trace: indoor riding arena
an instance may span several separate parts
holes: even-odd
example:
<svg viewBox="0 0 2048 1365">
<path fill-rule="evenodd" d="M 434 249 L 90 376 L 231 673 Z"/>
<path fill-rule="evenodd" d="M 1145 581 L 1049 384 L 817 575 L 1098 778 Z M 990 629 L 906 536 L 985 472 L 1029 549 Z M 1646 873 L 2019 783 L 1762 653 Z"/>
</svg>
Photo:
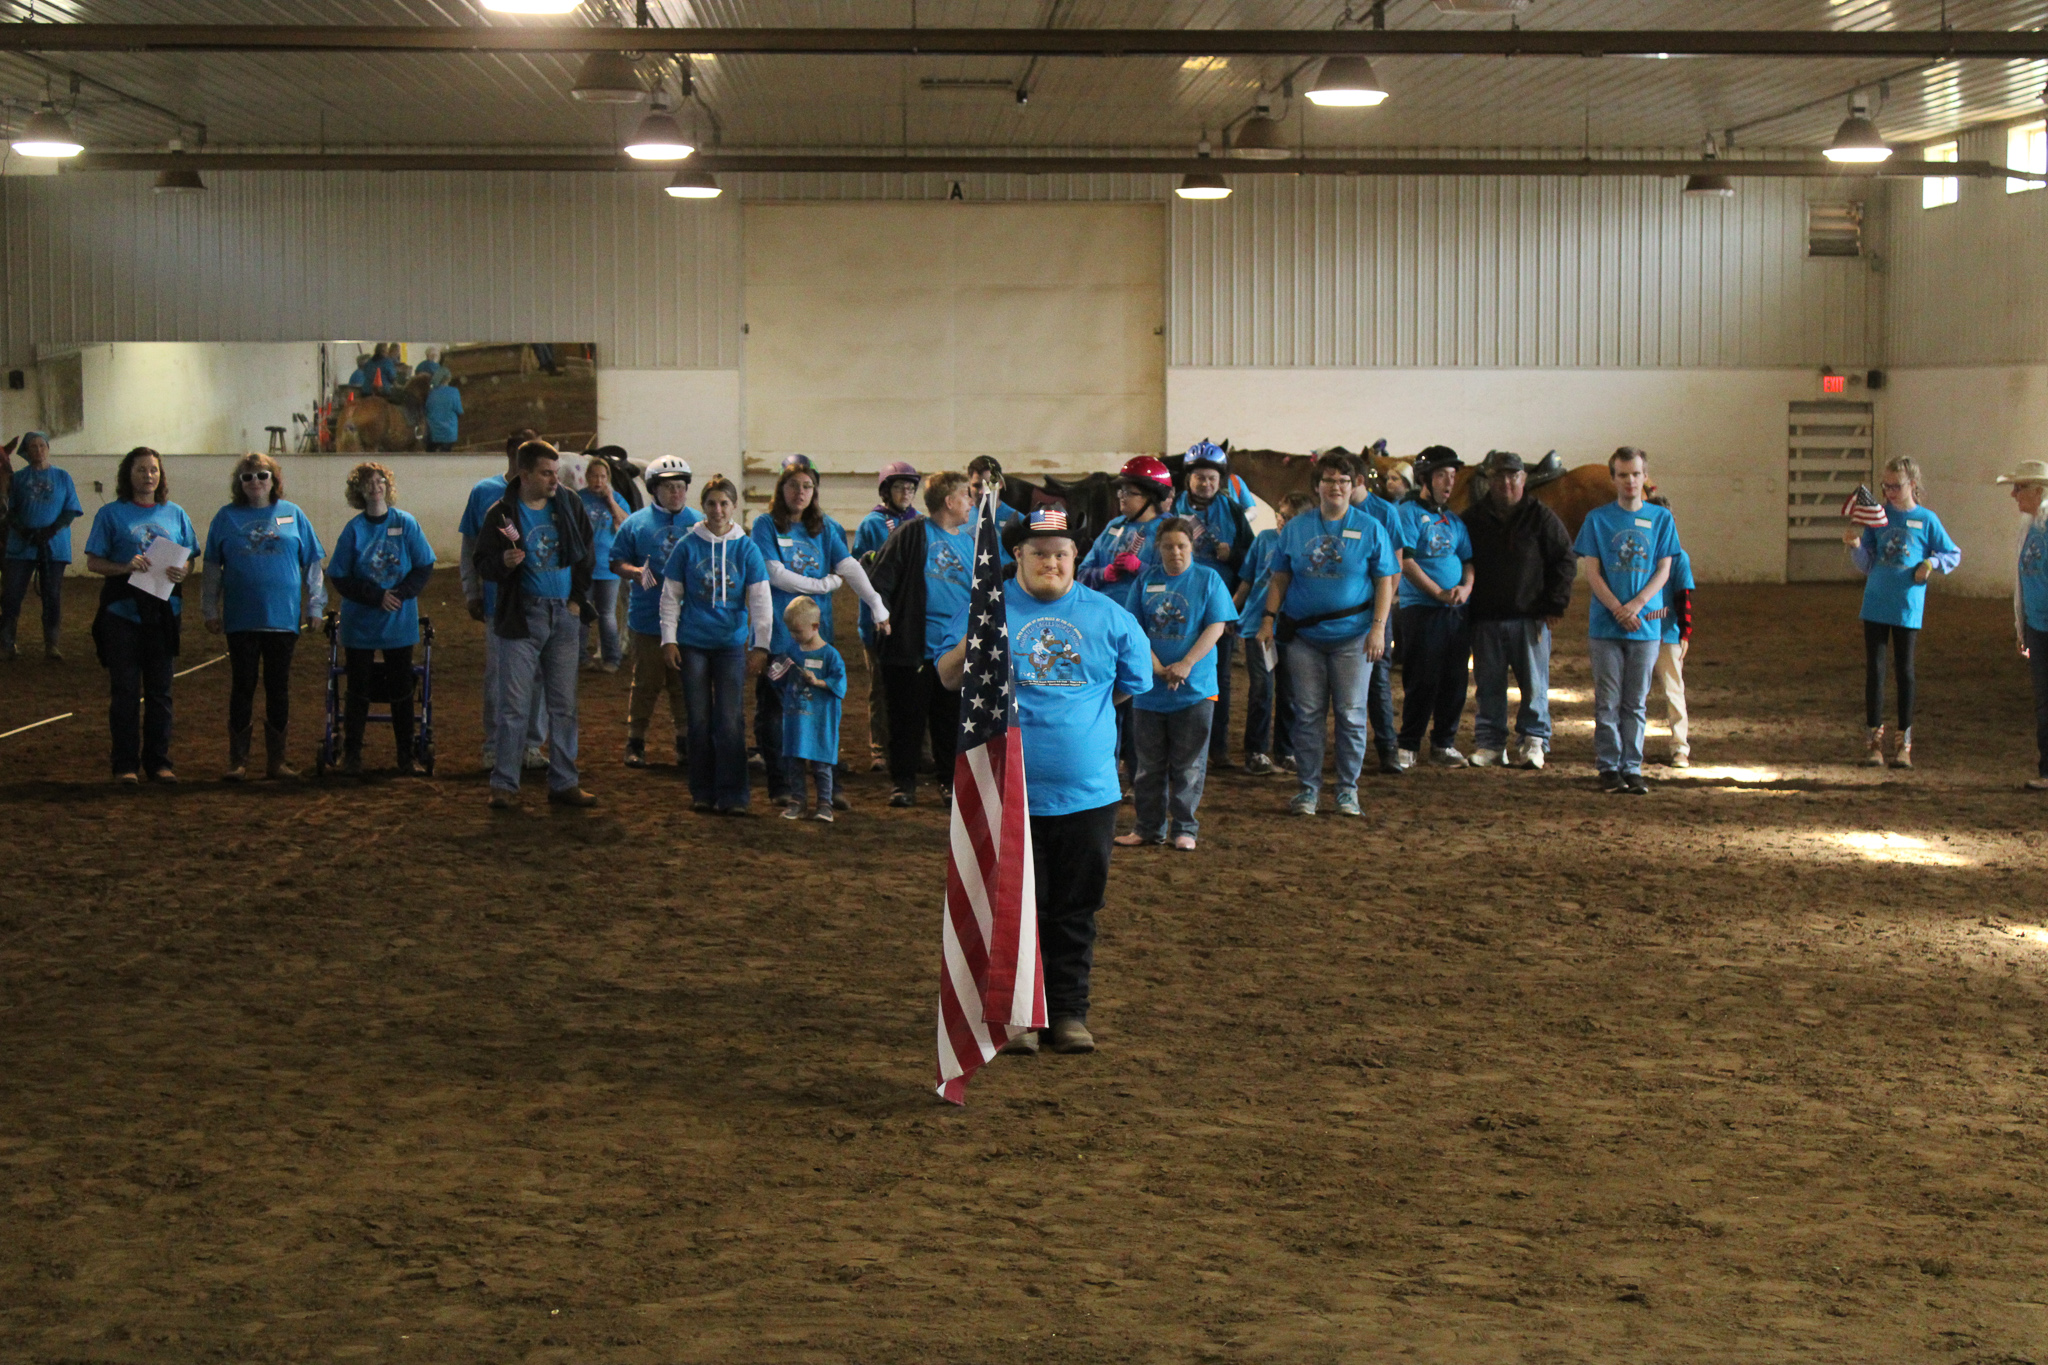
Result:
<svg viewBox="0 0 2048 1365">
<path fill-rule="evenodd" d="M 0 19 L 4 584 L 0 652 L 0 1360 L 36 1365 L 305 1361 L 448 1363 L 1425 1362 L 2048 1365 L 2048 192 L 2048 0 L 1497 0 L 1125 5 L 1086 0 L 438 0 L 51 1 Z"/>
</svg>

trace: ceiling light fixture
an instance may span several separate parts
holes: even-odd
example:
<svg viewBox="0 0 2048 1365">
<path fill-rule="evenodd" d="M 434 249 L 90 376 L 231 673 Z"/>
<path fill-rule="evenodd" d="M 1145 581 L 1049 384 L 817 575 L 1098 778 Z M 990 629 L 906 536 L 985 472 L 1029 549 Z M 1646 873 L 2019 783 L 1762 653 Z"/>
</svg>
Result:
<svg viewBox="0 0 2048 1365">
<path fill-rule="evenodd" d="M 1685 195 L 1722 198 L 1733 197 L 1736 193 L 1732 178 L 1715 172 L 1689 176 L 1682 191 Z M 1702 159 L 1710 162 L 1718 160 L 1718 148 L 1710 136 L 1706 141 L 1702 151 Z"/>
<path fill-rule="evenodd" d="M 678 123 L 667 110 L 665 97 L 658 91 L 654 97 L 654 107 L 641 121 L 638 128 L 623 148 L 627 155 L 637 160 L 664 161 L 681 160 L 691 155 L 694 149 L 686 139 Z"/>
<path fill-rule="evenodd" d="M 589 103 L 610 104 L 630 104 L 646 100 L 648 92 L 635 62 L 624 53 L 592 53 L 584 62 L 570 92 L 576 100 Z"/>
<path fill-rule="evenodd" d="M 1326 60 L 1314 83 L 1305 95 L 1314 104 L 1329 107 L 1369 107 L 1378 105 L 1388 97 L 1388 93 L 1378 81 L 1367 59 L 1355 56 L 1336 56 Z"/>
<path fill-rule="evenodd" d="M 1281 124 L 1262 106 L 1259 111 L 1245 120 L 1230 143 L 1230 155 L 1242 158 L 1262 160 L 1280 160 L 1290 156 Z"/>
<path fill-rule="evenodd" d="M 173 139 L 170 145 L 171 164 L 158 172 L 153 184 L 153 192 L 158 195 L 184 195 L 204 192 L 206 188 L 198 172 L 188 164 L 179 139 Z"/>
<path fill-rule="evenodd" d="M 1210 200 L 1227 198 L 1231 192 L 1229 187 L 1220 174 L 1208 172 L 1195 172 L 1184 175 L 1175 193 L 1183 199 Z M 1211 155 L 1211 147 L 1205 132 L 1197 144 L 1197 157 L 1206 161 Z"/>
<path fill-rule="evenodd" d="M 699 171 L 678 171 L 665 188 L 665 193 L 673 197 L 692 199 L 707 199 L 719 197 L 721 190 L 712 174 Z"/>
<path fill-rule="evenodd" d="M 1822 153 L 1829 161 L 1868 164 L 1886 161 L 1893 151 L 1884 141 L 1874 123 L 1868 116 L 1865 107 L 1852 100 L 1848 117 L 1840 124 L 1831 143 Z"/>
<path fill-rule="evenodd" d="M 579 6 L 581 0 L 481 0 L 482 7 L 493 12 L 522 15 L 559 15 L 571 12 Z"/>
<path fill-rule="evenodd" d="M 68 123 L 54 108 L 50 102 L 45 101 L 40 109 L 30 117 L 23 129 L 11 142 L 12 149 L 18 154 L 29 157 L 66 158 L 78 155 L 83 149 Z"/>
</svg>

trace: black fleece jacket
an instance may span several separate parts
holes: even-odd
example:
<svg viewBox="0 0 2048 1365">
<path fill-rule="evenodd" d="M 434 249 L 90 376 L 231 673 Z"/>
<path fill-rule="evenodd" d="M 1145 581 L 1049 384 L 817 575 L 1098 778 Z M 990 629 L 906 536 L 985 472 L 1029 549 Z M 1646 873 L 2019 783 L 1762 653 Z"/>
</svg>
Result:
<svg viewBox="0 0 2048 1365">
<path fill-rule="evenodd" d="M 524 565 L 507 568 L 503 554 L 517 545 L 505 528 L 518 526 L 519 480 L 509 482 L 503 498 L 492 506 L 476 539 L 473 562 L 481 579 L 498 585 L 493 629 L 500 639 L 527 639 Z M 594 538 L 588 515 L 577 492 L 559 487 L 550 504 L 559 544 L 560 559 L 571 571 L 570 599 L 585 623 L 596 618 L 588 597 L 594 566 Z"/>
<path fill-rule="evenodd" d="M 1569 607 L 1577 567 L 1570 538 L 1559 516 L 1528 495 L 1503 514 L 1486 498 L 1463 514 L 1473 548 L 1474 584 L 1467 608 L 1470 620 L 1500 620 L 1562 616 Z"/>
<path fill-rule="evenodd" d="M 870 582 L 890 610 L 890 631 L 877 640 L 884 665 L 917 668 L 924 662 L 927 589 L 925 573 L 928 518 L 921 516 L 898 526 L 881 548 L 868 572 Z"/>
</svg>

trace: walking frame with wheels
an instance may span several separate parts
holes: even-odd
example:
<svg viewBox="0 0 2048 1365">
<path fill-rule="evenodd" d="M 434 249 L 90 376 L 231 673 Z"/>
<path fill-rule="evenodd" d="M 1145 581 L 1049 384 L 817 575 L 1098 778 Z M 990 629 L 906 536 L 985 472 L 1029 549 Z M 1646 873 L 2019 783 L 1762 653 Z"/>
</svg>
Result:
<svg viewBox="0 0 2048 1365">
<path fill-rule="evenodd" d="M 325 727 L 316 758 L 316 772 L 321 775 L 340 766 L 343 742 L 344 687 L 346 678 L 345 652 L 339 638 L 338 614 L 331 610 L 323 616 L 322 629 L 329 643 L 325 697 Z M 434 636 L 432 621 L 423 615 L 419 621 L 419 656 L 411 669 L 414 709 L 417 725 L 413 746 L 414 761 L 424 773 L 432 775 L 435 765 L 431 672 Z M 385 710 L 367 715 L 367 722 L 390 725 L 389 698 L 375 695 L 369 699 L 373 707 L 382 704 Z"/>
</svg>

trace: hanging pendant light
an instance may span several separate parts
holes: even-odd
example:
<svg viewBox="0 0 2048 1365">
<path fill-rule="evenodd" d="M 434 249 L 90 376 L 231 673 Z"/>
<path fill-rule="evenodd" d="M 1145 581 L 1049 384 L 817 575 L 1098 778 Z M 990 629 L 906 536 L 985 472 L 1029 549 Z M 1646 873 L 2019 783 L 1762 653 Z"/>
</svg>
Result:
<svg viewBox="0 0 2048 1365">
<path fill-rule="evenodd" d="M 206 188 L 197 170 L 189 165 L 173 165 L 160 171 L 155 178 L 153 188 L 154 194 L 176 196 L 203 193 Z M 182 161 L 182 154 L 173 152 L 174 160 Z"/>
<path fill-rule="evenodd" d="M 1687 179 L 1682 191 L 1685 195 L 1722 198 L 1733 197 L 1736 192 L 1732 179 L 1726 175 L 1715 173 L 1694 174 Z M 1710 162 L 1718 160 L 1718 148 L 1710 136 L 1702 149 L 1702 159 Z"/>
<path fill-rule="evenodd" d="M 1227 198 L 1231 192 L 1229 187 L 1220 174 L 1199 172 L 1185 174 L 1176 191 L 1178 196 L 1186 199 L 1211 200 Z"/>
<path fill-rule="evenodd" d="M 1327 59 L 1306 97 L 1315 104 L 1332 107 L 1367 107 L 1379 105 L 1389 94 L 1378 81 L 1366 58 L 1354 56 L 1337 56 Z"/>
<path fill-rule="evenodd" d="M 1826 158 L 1835 162 L 1865 164 L 1881 162 L 1891 157 L 1892 149 L 1886 144 L 1875 125 L 1861 106 L 1852 103 L 1849 114 L 1838 128 L 1831 143 L 1822 153 Z"/>
<path fill-rule="evenodd" d="M 1230 154 L 1240 158 L 1264 160 L 1286 159 L 1292 154 L 1285 141 L 1283 129 L 1278 121 L 1263 109 L 1244 121 L 1230 144 Z"/>
<path fill-rule="evenodd" d="M 37 112 L 30 117 L 23 129 L 11 142 L 12 149 L 23 157 L 66 158 L 78 155 L 83 149 L 67 121 L 57 112 L 49 101 L 45 101 Z"/>
<path fill-rule="evenodd" d="M 584 62 L 570 92 L 576 100 L 588 103 L 609 104 L 631 104 L 646 100 L 648 93 L 635 62 L 622 53 L 592 53 Z"/>
<path fill-rule="evenodd" d="M 665 193 L 672 197 L 692 199 L 707 199 L 719 197 L 722 191 L 711 173 L 697 171 L 678 171 L 665 188 Z"/>
<path fill-rule="evenodd" d="M 652 110 L 642 119 L 637 130 L 623 148 L 627 155 L 638 160 L 655 161 L 670 161 L 681 160 L 691 155 L 694 149 L 667 108 L 665 97 L 657 91 Z"/>
</svg>

